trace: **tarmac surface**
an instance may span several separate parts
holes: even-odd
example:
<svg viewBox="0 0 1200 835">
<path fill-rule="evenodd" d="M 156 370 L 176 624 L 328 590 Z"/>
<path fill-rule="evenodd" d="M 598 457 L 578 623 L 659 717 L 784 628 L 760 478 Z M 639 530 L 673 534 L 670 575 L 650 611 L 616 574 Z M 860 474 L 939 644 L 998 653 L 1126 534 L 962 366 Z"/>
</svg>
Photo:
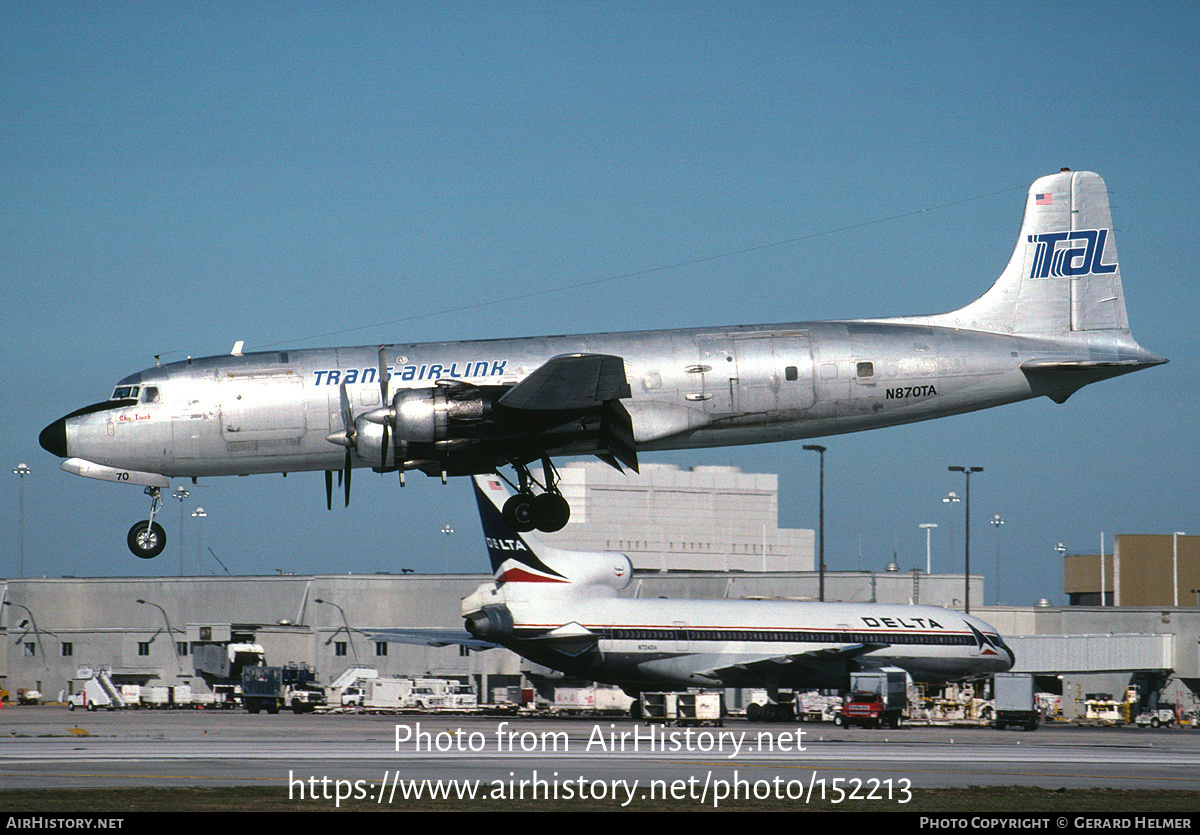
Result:
<svg viewBox="0 0 1200 835">
<path fill-rule="evenodd" d="M 1200 790 L 1200 731 L 1187 729 L 1089 728 L 1049 725 L 1033 731 L 911 726 L 898 730 L 841 729 L 828 724 L 765 724 L 730 718 L 721 728 L 649 725 L 622 717 L 539 718 L 426 715 L 251 715 L 241 711 L 162 711 L 72 712 L 59 705 L 0 709 L 0 785 L 10 789 L 276 785 L 293 797 L 319 797 L 385 804 L 413 791 L 461 792 L 490 787 L 515 796 L 608 798 L 617 806 L 655 792 L 710 806 L 734 792 L 834 797 L 851 791 L 882 804 L 902 802 L 905 792 L 921 788 L 989 786 Z"/>
</svg>

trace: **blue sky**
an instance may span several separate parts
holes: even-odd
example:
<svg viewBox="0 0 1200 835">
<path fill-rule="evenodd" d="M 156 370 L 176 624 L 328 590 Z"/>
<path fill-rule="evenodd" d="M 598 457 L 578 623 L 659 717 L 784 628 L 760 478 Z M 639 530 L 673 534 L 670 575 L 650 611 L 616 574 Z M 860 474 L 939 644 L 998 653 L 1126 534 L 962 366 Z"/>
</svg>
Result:
<svg viewBox="0 0 1200 835">
<path fill-rule="evenodd" d="M 931 313 L 958 308 L 987 289 L 1011 253 L 1028 183 L 1063 166 L 1098 171 L 1110 186 L 1129 316 L 1137 339 L 1171 364 L 1083 389 L 1061 407 L 1046 399 L 924 424 L 827 439 L 827 560 L 833 569 L 924 564 L 923 522 L 935 522 L 934 570 L 961 567 L 961 505 L 951 561 L 946 493 L 964 486 L 946 465 L 984 466 L 972 482 L 973 567 L 985 571 L 990 603 L 997 541 L 985 521 L 1000 512 L 1001 600 L 1015 604 L 1063 600 L 1058 540 L 1073 552 L 1093 552 L 1114 533 L 1197 532 L 1195 413 L 1200 97 L 1194 47 L 1200 12 L 1193 3 L 1156 3 L 1152 13 L 1123 4 L 647 3 L 6 3 L 0 4 L 0 263 L 7 289 L 3 328 L 5 461 L 26 461 L 25 574 L 134 575 L 178 572 L 179 504 L 165 510 L 168 552 L 150 564 L 131 557 L 124 532 L 149 509 L 141 490 L 68 476 L 36 443 L 41 427 L 77 407 L 106 398 L 116 380 L 155 361 L 228 352 L 237 339 L 254 348 L 456 339 Z M 218 571 L 208 547 L 235 573 L 484 570 L 486 562 L 467 481 L 409 476 L 409 486 L 360 470 L 351 507 L 326 512 L 320 473 L 207 480 L 192 488 L 186 511 L 204 505 L 204 571 Z M 654 455 L 653 460 L 780 472 L 782 525 L 816 527 L 816 456 L 790 444 Z M 8 474 L 0 487 L 0 574 L 16 575 L 17 479 Z M 184 564 L 195 571 L 195 520 L 186 518 Z"/>
</svg>

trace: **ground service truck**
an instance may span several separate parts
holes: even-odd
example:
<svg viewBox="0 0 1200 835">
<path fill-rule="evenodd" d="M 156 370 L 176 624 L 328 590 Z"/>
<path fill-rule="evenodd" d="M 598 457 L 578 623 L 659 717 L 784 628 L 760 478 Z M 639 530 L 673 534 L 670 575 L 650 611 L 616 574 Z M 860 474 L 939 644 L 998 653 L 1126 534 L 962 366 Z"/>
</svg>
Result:
<svg viewBox="0 0 1200 835">
<path fill-rule="evenodd" d="M 289 708 L 296 714 L 311 712 L 326 705 L 326 696 L 323 688 L 316 684 L 316 674 L 312 665 L 291 663 L 283 667 L 247 666 L 242 669 L 242 693 L 243 703 L 249 713 L 258 713 L 264 710 L 268 713 L 278 713 L 281 708 Z"/>
<path fill-rule="evenodd" d="M 907 705 L 907 680 L 905 671 L 898 668 L 881 668 L 868 672 L 851 673 L 851 687 L 845 698 L 844 703 L 835 716 L 835 724 L 845 727 L 857 725 L 867 728 L 877 728 L 886 725 L 898 730 L 903 722 L 903 713 Z"/>
<path fill-rule="evenodd" d="M 1011 726 L 1031 730 L 1037 729 L 1041 722 L 1041 712 L 1038 707 L 1034 692 L 1034 683 L 1032 675 L 1013 673 L 996 673 L 993 680 L 994 727 L 999 731 Z"/>
</svg>

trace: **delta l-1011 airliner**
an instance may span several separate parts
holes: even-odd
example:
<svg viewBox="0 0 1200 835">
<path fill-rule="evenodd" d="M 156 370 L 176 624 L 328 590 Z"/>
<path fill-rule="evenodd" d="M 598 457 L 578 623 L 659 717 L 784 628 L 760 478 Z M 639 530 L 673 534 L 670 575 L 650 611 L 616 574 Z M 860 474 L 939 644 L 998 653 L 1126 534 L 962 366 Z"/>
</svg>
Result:
<svg viewBox="0 0 1200 835">
<path fill-rule="evenodd" d="M 886 667 L 903 669 L 917 682 L 945 682 L 980 678 L 1011 669 L 1015 657 L 995 628 L 972 615 L 933 606 L 755 600 L 636 599 L 617 595 L 630 584 L 634 569 L 627 555 L 613 552 L 577 552 L 554 548 L 533 534 L 514 531 L 504 520 L 501 509 L 511 496 L 496 477 L 475 476 L 475 492 L 494 577 L 461 602 L 465 629 L 367 629 L 373 639 L 438 645 L 461 644 L 479 649 L 500 645 L 536 663 L 584 679 L 617 685 L 633 696 L 645 691 L 703 688 L 766 688 L 777 703 L 780 689 L 849 688 L 849 673 Z"/>
<path fill-rule="evenodd" d="M 403 473 L 409 469 L 444 478 L 514 469 L 516 493 L 504 507 L 505 518 L 514 530 L 559 530 L 571 512 L 558 487 L 552 456 L 595 455 L 615 466 L 637 469 L 640 452 L 770 442 L 859 431 L 964 413 L 1044 395 L 1060 403 L 1085 384 L 1166 362 L 1137 343 L 1129 329 L 1105 183 L 1096 173 L 1063 171 L 1034 181 L 1027 198 L 1023 223 L 1009 263 L 990 291 L 960 310 L 937 315 L 639 332 L 243 353 L 238 343 L 232 354 L 156 366 L 121 379 L 109 399 L 60 417 L 41 432 L 40 444 L 65 461 L 61 468 L 83 476 L 144 486 L 152 497 L 151 516 L 131 528 L 127 542 L 137 556 L 155 557 L 165 545 L 165 532 L 153 518 L 169 479 L 325 470 L 326 503 L 332 505 L 334 473 L 343 480 L 348 504 L 354 467 Z M 541 462 L 541 483 L 529 468 Z"/>
</svg>

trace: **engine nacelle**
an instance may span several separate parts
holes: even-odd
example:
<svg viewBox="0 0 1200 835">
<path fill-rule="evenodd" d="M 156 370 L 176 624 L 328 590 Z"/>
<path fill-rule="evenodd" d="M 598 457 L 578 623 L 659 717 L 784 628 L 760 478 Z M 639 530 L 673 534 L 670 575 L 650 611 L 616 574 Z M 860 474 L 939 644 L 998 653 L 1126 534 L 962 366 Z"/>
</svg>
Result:
<svg viewBox="0 0 1200 835">
<path fill-rule="evenodd" d="M 460 393 L 450 394 L 448 387 L 440 386 L 431 388 L 401 390 L 395 394 L 392 404 L 393 425 L 396 438 L 417 443 L 433 443 L 454 438 L 453 429 L 455 422 L 477 422 L 483 418 L 483 401 L 480 393 L 473 391 L 464 396 Z"/>
<path fill-rule="evenodd" d="M 406 443 L 402 438 L 398 438 L 389 430 L 388 444 L 386 458 L 381 458 L 384 426 L 371 420 L 364 415 L 355 419 L 355 449 L 359 458 L 373 467 L 390 468 L 396 466 L 396 460 L 404 461 L 406 452 Z"/>
<path fill-rule="evenodd" d="M 482 610 L 466 616 L 465 627 L 470 634 L 479 639 L 493 641 L 498 641 L 503 638 L 510 637 L 514 634 L 514 624 L 512 614 L 506 605 L 485 605 Z"/>
</svg>

